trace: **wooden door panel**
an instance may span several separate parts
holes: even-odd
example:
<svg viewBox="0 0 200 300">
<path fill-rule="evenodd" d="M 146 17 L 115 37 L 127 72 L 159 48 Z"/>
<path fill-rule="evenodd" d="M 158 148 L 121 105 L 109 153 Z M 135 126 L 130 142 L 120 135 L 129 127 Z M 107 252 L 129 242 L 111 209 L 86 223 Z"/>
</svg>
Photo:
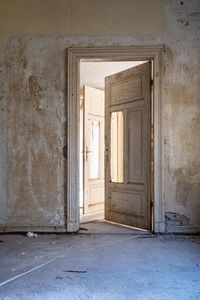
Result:
<svg viewBox="0 0 200 300">
<path fill-rule="evenodd" d="M 116 83 L 111 84 L 111 105 L 116 105 L 114 104 L 122 103 L 134 100 L 142 97 L 142 85 L 141 78 L 131 78 L 124 81 L 120 81 Z"/>
<path fill-rule="evenodd" d="M 93 88 L 93 95 L 90 96 L 89 105 L 89 110 L 90 114 L 98 116 L 100 116 L 104 117 L 105 112 L 104 111 L 104 92 L 100 90 L 96 89 Z M 96 94 L 96 98 L 94 95 L 94 90 L 97 90 L 98 92 L 98 97 Z M 87 94 L 88 92 L 88 86 L 87 88 Z"/>
<path fill-rule="evenodd" d="M 104 96 L 104 92 L 98 89 L 87 86 L 84 86 L 83 96 L 84 98 L 84 160 L 84 214 L 103 211 L 104 209 L 104 195 L 105 191 L 104 184 L 104 124 L 105 120 L 104 115 L 104 104 L 105 100 Z"/>
<path fill-rule="evenodd" d="M 110 76 L 106 78 L 106 162 L 106 192 L 105 213 L 106 219 L 115 222 L 142 228 L 147 229 L 151 229 L 150 204 L 150 113 L 150 94 L 151 66 L 149 62 L 144 64 L 116 74 Z M 123 156 L 122 161 L 123 175 L 120 180 L 113 181 L 117 176 L 111 176 L 111 171 L 116 170 L 113 166 L 112 158 L 113 152 L 111 143 L 113 138 L 112 128 L 118 128 L 117 124 L 111 124 L 112 117 L 116 112 L 123 114 Z M 119 136 L 116 132 L 114 136 Z"/>
<path fill-rule="evenodd" d="M 117 190 L 119 191 L 112 191 L 111 194 L 111 199 L 113 199 L 111 202 L 111 209 L 112 213 L 114 211 L 118 213 L 123 213 L 136 215 L 141 216 L 143 215 L 143 208 L 144 196 L 143 192 L 135 192 L 131 190 L 123 191 Z"/>
<path fill-rule="evenodd" d="M 136 181 L 140 181 L 140 182 L 144 179 L 143 176 L 143 155 L 142 151 L 143 147 L 142 129 L 143 111 L 142 109 L 139 109 L 135 110 L 129 110 L 127 114 L 128 134 L 127 132 L 128 146 L 128 162 L 129 160 L 128 169 L 128 183 L 133 183 Z"/>
<path fill-rule="evenodd" d="M 102 200 L 104 197 L 104 187 L 102 186 L 97 185 L 93 185 L 90 189 L 90 199 L 89 206 L 95 205 L 98 204 L 102 204 Z"/>
</svg>

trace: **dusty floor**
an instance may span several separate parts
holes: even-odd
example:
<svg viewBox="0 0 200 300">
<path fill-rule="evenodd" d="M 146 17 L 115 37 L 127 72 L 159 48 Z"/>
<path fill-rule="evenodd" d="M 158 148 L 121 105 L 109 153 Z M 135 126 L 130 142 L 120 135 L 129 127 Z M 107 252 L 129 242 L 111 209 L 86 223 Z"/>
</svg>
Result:
<svg viewBox="0 0 200 300">
<path fill-rule="evenodd" d="M 154 236 L 145 232 L 138 231 L 100 222 L 81 225 L 88 231 L 83 230 L 78 234 L 69 235 L 39 234 L 37 239 L 30 239 L 23 235 L 0 235 L 0 299 L 46 299 L 105 299 L 127 299 L 167 300 L 180 299 L 200 299 L 200 237 L 166 235 L 162 236 Z"/>
</svg>

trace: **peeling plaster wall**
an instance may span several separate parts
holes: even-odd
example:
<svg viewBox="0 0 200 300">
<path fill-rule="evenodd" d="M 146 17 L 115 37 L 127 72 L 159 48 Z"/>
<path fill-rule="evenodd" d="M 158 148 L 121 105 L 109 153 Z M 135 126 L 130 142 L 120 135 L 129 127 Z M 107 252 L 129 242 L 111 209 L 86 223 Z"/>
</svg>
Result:
<svg viewBox="0 0 200 300">
<path fill-rule="evenodd" d="M 9 0 L 0 2 L 0 21 L 1 50 L 0 83 L 0 167 L 0 225 L 5 226 L 65 226 L 66 161 L 63 155 L 63 149 L 66 144 L 66 48 L 72 46 L 103 46 L 156 45 L 165 44 L 162 98 L 163 102 L 164 134 L 163 140 L 164 162 L 164 212 L 171 212 L 186 216 L 190 227 L 200 229 L 200 74 L 199 38 L 200 28 L 200 2 L 196 0 L 179 1 L 175 0 L 107 1 L 76 0 L 40 1 Z"/>
<path fill-rule="evenodd" d="M 166 54 L 165 69 L 165 80 L 164 95 L 165 103 L 164 124 L 165 128 L 164 141 L 165 167 L 164 184 L 165 182 L 165 201 L 166 205 L 165 210 L 168 212 L 174 212 L 189 218 L 189 222 L 190 226 L 200 226 L 200 130 L 200 74 L 199 70 L 200 64 L 200 45 L 199 41 L 200 25 L 200 1 L 183 1 L 184 5 L 179 10 L 179 0 L 171 6 L 169 4 L 167 13 L 170 31 L 174 33 L 167 44 L 168 50 Z"/>
<path fill-rule="evenodd" d="M 62 153 L 62 148 L 65 143 L 66 109 L 65 95 L 66 83 L 65 75 L 66 71 L 65 56 L 64 49 L 58 56 L 56 42 L 54 39 L 43 42 L 30 39 L 16 39 L 12 38 L 7 44 L 7 50 L 6 65 L 8 77 L 8 91 L 7 95 L 8 105 L 7 109 L 8 169 L 8 201 L 10 209 L 9 214 L 9 224 L 28 226 L 28 225 L 37 226 L 51 225 L 58 226 L 64 224 L 64 166 L 65 162 Z"/>
</svg>

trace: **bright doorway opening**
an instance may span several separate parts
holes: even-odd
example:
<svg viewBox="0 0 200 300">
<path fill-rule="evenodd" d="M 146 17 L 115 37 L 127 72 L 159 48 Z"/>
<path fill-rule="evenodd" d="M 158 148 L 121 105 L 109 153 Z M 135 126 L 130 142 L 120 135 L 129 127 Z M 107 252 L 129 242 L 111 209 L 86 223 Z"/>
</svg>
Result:
<svg viewBox="0 0 200 300">
<path fill-rule="evenodd" d="M 107 62 L 87 60 L 81 59 L 80 64 L 80 144 L 79 159 L 80 163 L 79 182 L 79 203 L 80 223 L 85 223 L 105 219 L 105 199 L 109 197 L 106 193 L 109 190 L 105 188 L 106 184 L 105 182 L 106 164 L 110 164 L 109 173 L 110 171 L 110 182 L 120 186 L 124 181 L 126 176 L 127 190 L 131 184 L 131 180 L 127 178 L 131 176 L 139 179 L 138 170 L 134 172 L 128 169 L 128 165 L 124 161 L 125 152 L 127 151 L 124 146 L 124 141 L 128 133 L 123 131 L 128 128 L 124 123 L 125 119 L 124 112 L 127 108 L 131 100 L 123 101 L 123 109 L 121 109 L 122 103 L 116 103 L 112 106 L 116 108 L 109 113 L 110 135 L 109 134 L 110 143 L 110 161 L 108 162 L 106 158 L 107 155 L 105 141 L 106 131 L 105 122 L 105 115 L 106 99 L 109 97 L 105 95 L 106 91 L 106 87 L 105 78 L 114 75 L 116 78 L 124 75 L 123 71 L 130 70 L 138 66 L 146 63 L 146 61 L 113 61 Z M 125 215 L 122 218 L 122 223 L 124 218 L 129 218 L 126 208 L 126 202 L 130 202 L 134 194 L 136 200 L 134 205 L 139 206 L 143 205 L 138 196 L 128 190 L 128 197 L 123 198 L 123 193 L 117 195 L 121 195 L 124 204 L 121 208 L 118 200 L 114 203 L 119 211 L 125 211 Z M 139 166 L 140 155 L 133 145 L 129 154 L 129 159 L 132 159 L 132 154 L 136 154 L 136 160 L 133 159 L 135 168 Z M 127 82 L 131 80 L 131 76 L 130 79 L 122 78 L 122 83 L 125 95 L 129 93 L 129 85 L 125 86 Z M 133 122 L 139 121 L 139 116 L 134 107 L 130 106 L 132 114 L 137 120 L 129 122 L 134 126 L 138 125 Z M 137 190 L 140 183 L 139 180 L 136 180 Z M 134 134 L 141 130 L 138 126 Z M 140 138 L 134 137 L 136 142 Z M 140 146 L 140 152 L 144 151 Z M 118 190 L 114 188 L 114 194 Z"/>
</svg>

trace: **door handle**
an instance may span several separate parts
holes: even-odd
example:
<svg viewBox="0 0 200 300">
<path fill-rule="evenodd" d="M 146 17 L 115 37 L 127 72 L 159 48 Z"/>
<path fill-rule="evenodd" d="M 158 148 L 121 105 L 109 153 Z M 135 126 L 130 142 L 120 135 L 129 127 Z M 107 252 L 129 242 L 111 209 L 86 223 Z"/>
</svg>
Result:
<svg viewBox="0 0 200 300">
<path fill-rule="evenodd" d="M 88 161 L 89 153 L 91 152 L 88 148 L 88 146 L 86 146 L 85 157 L 86 157 L 86 161 Z"/>
</svg>

